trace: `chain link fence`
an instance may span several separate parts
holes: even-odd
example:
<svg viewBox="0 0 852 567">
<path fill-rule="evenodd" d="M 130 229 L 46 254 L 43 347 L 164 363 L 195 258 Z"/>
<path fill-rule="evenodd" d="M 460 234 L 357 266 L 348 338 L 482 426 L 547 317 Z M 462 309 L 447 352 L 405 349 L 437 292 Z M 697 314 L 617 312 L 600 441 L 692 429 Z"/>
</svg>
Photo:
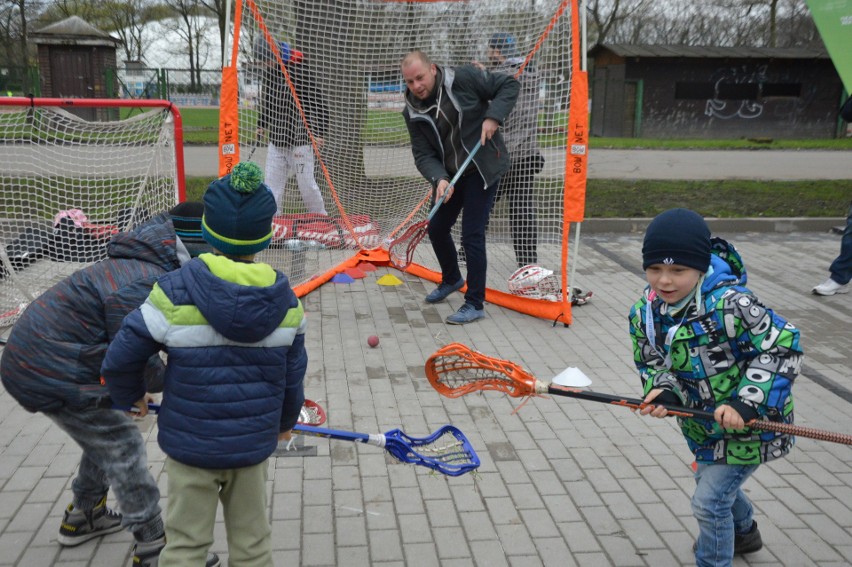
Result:
<svg viewBox="0 0 852 567">
<path fill-rule="evenodd" d="M 179 107 L 218 107 L 221 85 L 221 70 L 202 70 L 135 67 L 125 68 L 108 68 L 103 71 L 106 81 L 108 98 L 137 99 L 167 99 Z M 42 81 L 38 67 L 4 66 L 0 65 L 0 96 L 43 96 Z"/>
</svg>

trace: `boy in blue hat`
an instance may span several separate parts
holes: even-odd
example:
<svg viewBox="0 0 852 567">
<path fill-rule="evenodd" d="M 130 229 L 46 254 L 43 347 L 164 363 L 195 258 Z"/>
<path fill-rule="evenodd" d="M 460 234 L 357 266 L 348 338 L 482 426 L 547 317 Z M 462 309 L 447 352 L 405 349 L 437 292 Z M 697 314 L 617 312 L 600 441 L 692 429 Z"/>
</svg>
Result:
<svg viewBox="0 0 852 567">
<path fill-rule="evenodd" d="M 253 258 L 270 244 L 275 201 L 256 163 L 237 163 L 231 174 L 211 183 L 203 198 L 202 236 L 216 251 L 201 255 L 181 268 L 160 278 L 145 303 L 126 318 L 105 359 L 101 370 L 116 404 L 137 407 L 141 416 L 147 413 L 144 385 L 138 380 L 139 368 L 151 355 L 165 349 L 169 355 L 159 420 L 159 444 L 168 457 L 166 467 L 169 488 L 165 538 L 160 560 L 167 565 L 201 565 L 211 544 L 218 503 L 221 499 L 227 528 L 230 566 L 272 566 L 271 537 L 266 496 L 267 460 L 281 439 L 288 439 L 304 402 L 303 380 L 308 360 L 304 345 L 305 319 L 303 309 L 284 274 Z"/>
<path fill-rule="evenodd" d="M 793 423 L 792 384 L 799 372 L 802 358 L 798 329 L 763 305 L 748 288 L 745 267 L 733 245 L 712 236 L 702 216 L 688 209 L 672 209 L 657 216 L 648 226 L 643 245 L 643 267 L 649 284 L 640 300 L 631 309 L 629 319 L 635 363 L 643 383 L 646 406 L 639 413 L 664 418 L 668 411 L 659 402 L 714 412 L 715 421 L 677 418 L 697 464 L 692 508 L 699 525 L 699 535 L 694 547 L 697 567 L 730 566 L 734 555 L 754 552 L 762 548 L 762 540 L 753 517 L 753 507 L 741 487 L 761 464 L 787 455 L 795 440 L 788 435 L 747 428 L 744 424 L 753 419 Z"/>
</svg>

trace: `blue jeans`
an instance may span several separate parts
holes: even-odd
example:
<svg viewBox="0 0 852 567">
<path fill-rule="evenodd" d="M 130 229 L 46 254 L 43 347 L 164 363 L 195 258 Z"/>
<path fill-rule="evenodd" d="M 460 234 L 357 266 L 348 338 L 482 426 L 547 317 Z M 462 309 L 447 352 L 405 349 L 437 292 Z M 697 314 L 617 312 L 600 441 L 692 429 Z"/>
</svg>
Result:
<svg viewBox="0 0 852 567">
<path fill-rule="evenodd" d="M 484 182 L 479 172 L 475 172 L 460 178 L 456 184 L 450 200 L 442 204 L 428 226 L 428 234 L 442 273 L 442 283 L 454 284 L 462 278 L 456 249 L 450 230 L 455 224 L 460 213 L 462 215 L 461 239 L 466 258 L 467 270 L 465 301 L 472 304 L 476 309 L 483 309 L 485 297 L 487 264 L 486 247 L 486 227 L 496 194 L 499 181 L 484 189 Z"/>
<path fill-rule="evenodd" d="M 851 204 L 846 221 L 846 226 L 842 236 L 840 254 L 832 263 L 829 269 L 832 280 L 839 284 L 844 285 L 848 283 L 852 280 L 852 206 Z"/>
<path fill-rule="evenodd" d="M 162 535 L 163 531 L 158 487 L 147 467 L 147 454 L 145 444 L 139 429 L 132 419 L 120 411 L 93 407 L 82 410 L 72 410 L 64 406 L 61 410 L 45 414 L 73 439 L 83 450 L 78 472 L 72 484 L 74 507 L 84 510 L 91 510 L 112 486 L 122 517 L 122 525 L 137 536 L 139 540 L 146 541 Z"/>
<path fill-rule="evenodd" d="M 696 567 L 723 567 L 732 565 L 734 551 L 734 533 L 745 533 L 750 529 L 753 522 L 753 506 L 741 489 L 746 480 L 756 471 L 759 465 L 734 465 L 698 463 L 695 478 L 697 485 L 692 501 L 692 508 L 699 525 L 699 533 L 696 550 Z"/>
</svg>

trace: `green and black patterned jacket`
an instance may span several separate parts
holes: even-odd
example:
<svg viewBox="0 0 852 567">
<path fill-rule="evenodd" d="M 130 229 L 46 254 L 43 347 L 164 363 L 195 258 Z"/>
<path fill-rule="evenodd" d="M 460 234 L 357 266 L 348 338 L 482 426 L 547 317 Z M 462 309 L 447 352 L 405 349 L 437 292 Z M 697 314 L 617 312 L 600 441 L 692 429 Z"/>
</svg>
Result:
<svg viewBox="0 0 852 567">
<path fill-rule="evenodd" d="M 648 288 L 641 299 L 631 308 L 629 320 L 635 363 L 640 373 L 645 394 L 656 387 L 665 390 L 660 399 L 711 412 L 721 404 L 730 404 L 746 420 L 760 418 L 787 423 L 793 423 L 793 402 L 791 386 L 800 369 L 802 358 L 798 329 L 761 304 L 757 297 L 745 286 L 747 278 L 743 262 L 734 247 L 723 240 L 714 238 L 711 266 L 701 287 L 699 310 L 694 303 L 674 318 L 666 312 L 668 307 Z M 788 435 L 750 430 L 724 430 L 714 421 L 678 418 L 683 433 L 697 461 L 733 464 L 758 464 L 784 456 L 790 451 L 794 439 Z M 679 325 L 669 347 L 665 339 L 671 328 Z M 671 368 L 665 366 L 668 357 Z"/>
</svg>

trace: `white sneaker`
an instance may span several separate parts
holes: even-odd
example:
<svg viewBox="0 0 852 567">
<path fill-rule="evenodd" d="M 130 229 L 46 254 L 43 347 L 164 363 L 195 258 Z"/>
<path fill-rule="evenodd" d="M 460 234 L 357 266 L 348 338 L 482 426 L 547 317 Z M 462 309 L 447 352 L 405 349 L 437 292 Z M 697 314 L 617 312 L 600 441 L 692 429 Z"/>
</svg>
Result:
<svg viewBox="0 0 852 567">
<path fill-rule="evenodd" d="M 823 283 L 813 288 L 812 293 L 817 295 L 826 296 L 830 296 L 836 294 L 843 294 L 849 292 L 849 284 L 842 285 L 829 278 Z"/>
</svg>

